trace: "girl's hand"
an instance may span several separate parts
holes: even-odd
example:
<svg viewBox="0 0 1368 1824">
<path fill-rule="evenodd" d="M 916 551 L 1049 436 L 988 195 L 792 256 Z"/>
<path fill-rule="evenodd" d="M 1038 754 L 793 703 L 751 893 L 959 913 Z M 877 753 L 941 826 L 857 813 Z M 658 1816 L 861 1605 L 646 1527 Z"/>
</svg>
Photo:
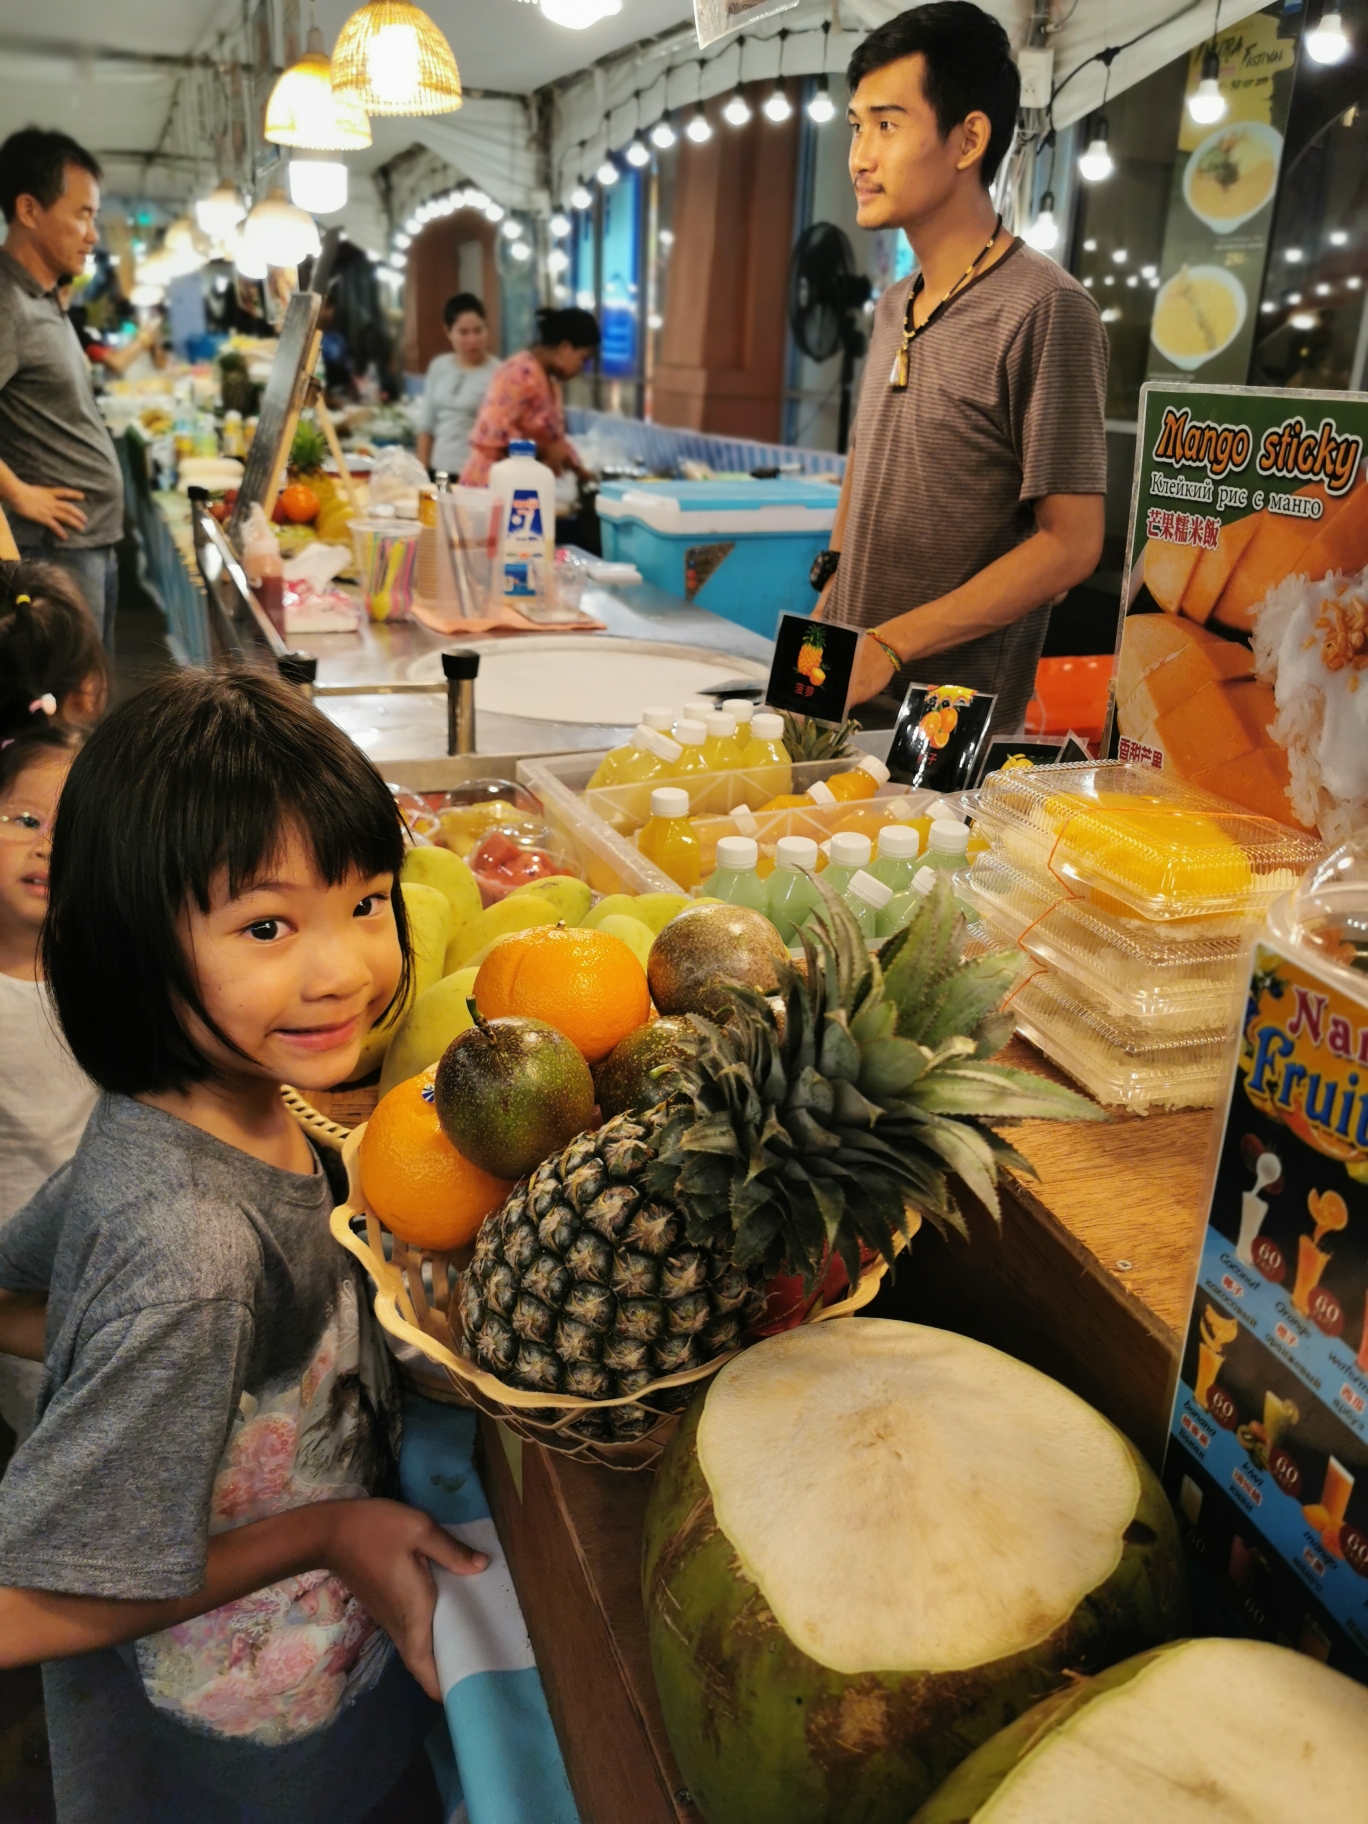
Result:
<svg viewBox="0 0 1368 1824">
<path fill-rule="evenodd" d="M 431 1698 L 442 1701 L 431 1637 L 436 1588 L 429 1560 L 458 1575 L 474 1575 L 487 1568 L 487 1558 L 461 1544 L 419 1510 L 388 1500 L 376 1498 L 335 1504 L 326 1555 L 327 1567 L 340 1577 L 376 1623 L 389 1634 L 410 1672 Z"/>
</svg>

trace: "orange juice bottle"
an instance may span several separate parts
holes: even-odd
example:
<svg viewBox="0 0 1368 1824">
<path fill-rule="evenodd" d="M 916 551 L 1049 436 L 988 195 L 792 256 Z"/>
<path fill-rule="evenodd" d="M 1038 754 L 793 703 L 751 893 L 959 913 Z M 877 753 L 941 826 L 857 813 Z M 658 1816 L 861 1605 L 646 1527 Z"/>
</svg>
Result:
<svg viewBox="0 0 1368 1824">
<path fill-rule="evenodd" d="M 668 706 L 654 706 L 642 710 L 640 718 L 640 724 L 667 735 L 671 733 L 675 718 L 674 713 Z"/>
<path fill-rule="evenodd" d="M 717 776 L 705 790 L 703 803 L 694 807 L 715 814 L 725 814 L 744 796 L 739 779 L 735 776 L 742 760 L 742 747 L 737 738 L 737 725 L 734 717 L 723 711 L 708 714 L 705 723 L 707 733 L 703 753 L 709 772 Z"/>
<path fill-rule="evenodd" d="M 686 720 L 703 722 L 709 714 L 713 713 L 716 706 L 712 699 L 697 697 L 686 701 L 676 717 L 674 727 L 676 732 L 680 721 Z M 675 731 L 674 738 L 679 738 Z"/>
<path fill-rule="evenodd" d="M 650 796 L 650 816 L 638 835 L 638 850 L 687 892 L 698 886 L 701 876 L 701 843 L 689 820 L 689 797 L 686 790 L 677 786 L 655 787 Z"/>
<path fill-rule="evenodd" d="M 873 755 L 863 755 L 853 769 L 830 776 L 824 784 L 835 801 L 840 802 L 871 798 L 888 782 L 890 775 L 889 768 Z"/>
<path fill-rule="evenodd" d="M 683 750 L 665 734 L 640 725 L 633 733 L 627 752 L 614 781 L 616 788 L 634 787 L 630 793 L 622 792 L 619 804 L 625 828 L 632 829 L 640 826 L 649 814 L 649 797 L 652 786 L 672 777 Z"/>
<path fill-rule="evenodd" d="M 782 740 L 783 724 L 780 715 L 757 710 L 751 717 L 748 734 L 741 756 L 741 789 L 747 802 L 753 807 L 763 805 L 774 797 L 790 794 L 792 785 L 792 765 Z"/>
<path fill-rule="evenodd" d="M 705 723 L 689 718 L 682 718 L 674 724 L 674 740 L 681 749 L 680 756 L 671 769 L 671 778 L 685 789 L 691 801 L 697 796 L 699 802 L 693 807 L 701 812 L 704 808 L 702 800 L 706 793 L 702 777 L 709 771 L 704 751 L 707 735 Z"/>
</svg>

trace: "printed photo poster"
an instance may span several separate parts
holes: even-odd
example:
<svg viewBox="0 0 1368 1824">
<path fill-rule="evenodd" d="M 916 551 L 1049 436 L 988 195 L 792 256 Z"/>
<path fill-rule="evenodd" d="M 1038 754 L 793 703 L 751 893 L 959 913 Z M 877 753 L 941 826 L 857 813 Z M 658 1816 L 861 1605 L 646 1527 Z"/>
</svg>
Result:
<svg viewBox="0 0 1368 1824">
<path fill-rule="evenodd" d="M 1164 1474 L 1203 1597 L 1242 1631 L 1297 1647 L 1368 1683 L 1368 998 L 1352 999 L 1273 947 L 1261 943 L 1254 952 L 1244 1023 L 1174 1403 Z"/>
<path fill-rule="evenodd" d="M 1151 327 L 1148 376 L 1191 374 L 1205 382 L 1243 382 L 1248 374 L 1291 97 L 1297 42 L 1297 18 L 1278 4 L 1218 33 L 1215 41 L 1225 113 L 1219 123 L 1201 125 L 1183 106 Z M 1192 50 L 1185 96 L 1192 97 L 1201 79 L 1205 42 Z"/>
<path fill-rule="evenodd" d="M 1364 462 L 1368 401 L 1362 394 L 1147 384 L 1143 390 L 1109 746 L 1110 756 L 1155 767 L 1253 812 L 1338 842 L 1368 820 L 1368 486 Z"/>
</svg>

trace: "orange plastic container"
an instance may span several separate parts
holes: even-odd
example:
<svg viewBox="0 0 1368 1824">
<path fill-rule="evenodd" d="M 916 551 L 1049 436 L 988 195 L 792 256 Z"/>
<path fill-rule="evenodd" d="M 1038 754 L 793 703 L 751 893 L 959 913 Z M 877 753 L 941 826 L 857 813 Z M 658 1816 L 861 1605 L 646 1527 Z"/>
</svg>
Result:
<svg viewBox="0 0 1368 1824">
<path fill-rule="evenodd" d="M 1099 740 L 1105 726 L 1109 684 L 1114 663 L 1113 654 L 1043 658 L 1038 662 L 1034 695 L 1026 711 L 1026 731 L 1030 736 L 1064 738 L 1071 731 L 1084 738 Z"/>
</svg>

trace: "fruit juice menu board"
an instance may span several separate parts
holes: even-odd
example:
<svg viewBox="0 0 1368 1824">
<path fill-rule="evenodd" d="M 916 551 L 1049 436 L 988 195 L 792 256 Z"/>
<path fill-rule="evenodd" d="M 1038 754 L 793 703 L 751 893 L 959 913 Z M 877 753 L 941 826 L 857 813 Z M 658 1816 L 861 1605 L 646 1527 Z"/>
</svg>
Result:
<svg viewBox="0 0 1368 1824">
<path fill-rule="evenodd" d="M 1264 941 L 1254 948 L 1246 1008 L 1172 1415 L 1164 1478 L 1191 1552 L 1249 1632 L 1300 1647 L 1368 1683 L 1368 997 L 1355 1001 Z"/>
<path fill-rule="evenodd" d="M 786 613 L 780 616 L 765 703 L 770 708 L 838 723 L 846 719 L 852 672 L 861 636 L 857 630 Z"/>
<path fill-rule="evenodd" d="M 1368 819 L 1368 481 L 1365 477 L 1368 401 L 1361 395 L 1150 383 L 1143 389 L 1128 554 L 1107 752 L 1110 756 L 1163 770 L 1257 813 L 1337 843 Z"/>
</svg>

